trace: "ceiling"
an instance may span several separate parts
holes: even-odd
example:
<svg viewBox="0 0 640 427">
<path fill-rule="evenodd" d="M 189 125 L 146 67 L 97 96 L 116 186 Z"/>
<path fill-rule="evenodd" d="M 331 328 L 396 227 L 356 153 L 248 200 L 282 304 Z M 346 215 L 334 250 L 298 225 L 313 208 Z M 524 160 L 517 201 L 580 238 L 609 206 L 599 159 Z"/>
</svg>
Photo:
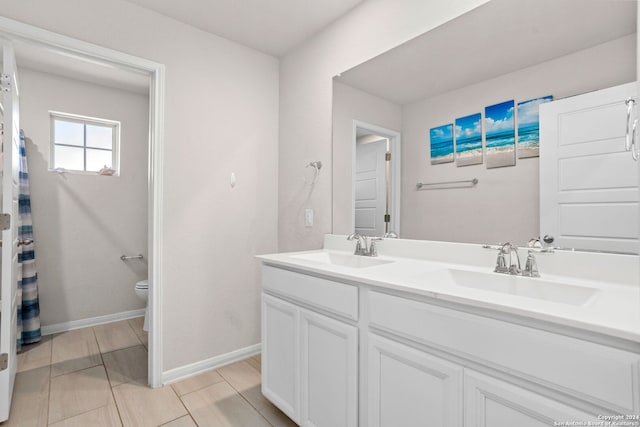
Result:
<svg viewBox="0 0 640 427">
<path fill-rule="evenodd" d="M 403 105 L 477 83 L 628 35 L 636 32 L 636 0 L 493 0 L 429 32 L 341 74 L 336 80 L 397 104 Z"/>
<path fill-rule="evenodd" d="M 343 15 L 364 0 L 190 0 L 176 1 L 172 0 L 125 0 L 131 3 L 144 7 L 192 26 L 275 56 L 281 56 Z"/>
<path fill-rule="evenodd" d="M 180 2 L 159 0 L 126 0 L 176 19 L 188 24 L 270 54 L 278 56 L 307 39 L 360 3 L 365 0 L 324 0 L 320 1 L 300 0 L 186 0 Z M 23 42 L 15 42 L 16 58 L 19 67 L 56 75 L 63 77 L 147 95 L 149 91 L 149 76 L 129 70 L 125 70 L 113 65 L 51 50 Z"/>
</svg>

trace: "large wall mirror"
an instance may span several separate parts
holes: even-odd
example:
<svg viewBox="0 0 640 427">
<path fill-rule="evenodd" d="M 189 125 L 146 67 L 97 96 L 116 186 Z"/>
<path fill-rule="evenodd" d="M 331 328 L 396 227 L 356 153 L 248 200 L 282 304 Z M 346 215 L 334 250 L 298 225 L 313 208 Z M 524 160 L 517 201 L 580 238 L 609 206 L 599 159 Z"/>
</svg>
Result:
<svg viewBox="0 0 640 427">
<path fill-rule="evenodd" d="M 549 172 L 535 150 L 527 150 L 525 130 L 518 131 L 518 121 L 526 122 L 525 102 L 552 95 L 554 105 L 583 94 L 619 86 L 636 92 L 636 1 L 580 0 L 494 0 L 333 78 L 333 233 L 346 235 L 355 231 L 376 236 L 392 230 L 402 238 L 477 243 L 513 242 L 520 245 L 541 234 L 541 218 L 546 217 L 544 197 L 541 204 L 540 178 Z M 638 231 L 638 165 L 624 151 L 624 131 L 627 108 L 622 100 L 612 103 L 611 115 L 620 145 L 588 163 L 572 169 L 572 182 L 576 182 L 572 208 L 579 206 L 581 186 L 589 181 L 578 174 L 589 176 L 604 158 L 616 159 L 609 174 L 626 177 L 626 182 L 614 184 L 627 189 L 631 199 L 624 201 L 628 223 L 616 238 L 623 246 L 604 246 L 607 251 L 637 253 Z M 580 224 L 580 233 L 588 236 L 619 232 L 598 229 L 598 219 L 584 218 L 585 211 L 567 209 L 567 223 Z M 500 130 L 504 117 L 513 135 L 512 153 L 502 147 L 491 153 L 493 130 Z M 439 153 L 431 147 L 439 131 L 456 135 L 453 153 Z M 465 145 L 474 133 L 480 137 L 479 159 Z M 599 250 L 579 237 L 566 243 L 575 249 Z M 603 145 L 588 128 L 576 122 L 594 140 L 576 147 Z M 602 183 L 595 193 L 608 197 L 615 192 Z M 371 160 L 378 150 L 387 162 Z M 544 134 L 540 143 L 540 152 L 546 152 Z M 585 151 L 578 154 L 585 158 L 591 154 Z M 582 120 L 589 125 L 587 114 Z"/>
</svg>

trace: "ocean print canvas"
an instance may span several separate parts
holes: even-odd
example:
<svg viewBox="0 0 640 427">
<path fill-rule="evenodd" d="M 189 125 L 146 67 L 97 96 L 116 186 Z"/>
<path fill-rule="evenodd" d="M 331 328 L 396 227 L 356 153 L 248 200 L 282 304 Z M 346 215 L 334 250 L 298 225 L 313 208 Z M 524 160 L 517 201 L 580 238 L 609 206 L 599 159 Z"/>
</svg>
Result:
<svg viewBox="0 0 640 427">
<path fill-rule="evenodd" d="M 539 157 L 539 105 L 553 100 L 553 96 L 546 96 L 518 103 L 517 110 L 518 132 L 518 137 L 517 150 L 518 158 L 524 158 Z"/>
<path fill-rule="evenodd" d="M 430 143 L 431 165 L 453 162 L 454 158 L 453 149 L 453 124 L 449 124 L 430 129 Z"/>
<path fill-rule="evenodd" d="M 482 140 L 482 126 L 481 113 L 466 116 L 455 120 L 455 139 L 456 163 L 457 167 L 479 164 L 483 163 Z"/>
<path fill-rule="evenodd" d="M 487 168 L 495 168 L 515 165 L 515 133 L 514 112 L 515 102 L 513 100 L 489 106 L 485 108 L 485 132 L 486 164 Z"/>
</svg>

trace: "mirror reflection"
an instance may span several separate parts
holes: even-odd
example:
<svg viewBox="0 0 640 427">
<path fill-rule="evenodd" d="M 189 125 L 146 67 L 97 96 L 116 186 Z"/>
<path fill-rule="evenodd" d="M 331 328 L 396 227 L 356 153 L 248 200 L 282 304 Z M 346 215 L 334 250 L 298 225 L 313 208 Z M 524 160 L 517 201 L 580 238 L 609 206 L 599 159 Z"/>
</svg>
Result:
<svg viewBox="0 0 640 427">
<path fill-rule="evenodd" d="M 338 76 L 333 81 L 333 233 L 379 235 L 391 230 L 403 238 L 478 243 L 512 242 L 523 245 L 533 237 L 548 235 L 556 246 L 637 254 L 638 238 L 638 165 L 625 150 L 626 97 L 636 97 L 636 1 L 593 0 L 494 0 Z M 376 161 L 365 140 L 381 141 Z M 393 141 L 391 161 L 385 163 L 386 141 Z M 529 115 L 532 111 L 540 115 L 538 131 Z M 531 142 L 539 132 L 540 158 Z M 451 134 L 451 148 L 447 148 L 447 129 Z M 552 126 L 559 138 L 549 138 Z M 575 113 L 598 110 L 597 115 Z"/>
</svg>

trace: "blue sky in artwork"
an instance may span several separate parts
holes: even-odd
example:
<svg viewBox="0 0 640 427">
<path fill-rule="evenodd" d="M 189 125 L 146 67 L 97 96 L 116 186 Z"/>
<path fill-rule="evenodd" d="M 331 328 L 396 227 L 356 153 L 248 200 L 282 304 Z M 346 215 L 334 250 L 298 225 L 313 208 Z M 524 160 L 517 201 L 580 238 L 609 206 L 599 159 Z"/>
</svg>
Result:
<svg viewBox="0 0 640 427">
<path fill-rule="evenodd" d="M 518 103 L 518 127 L 521 128 L 525 127 L 529 125 L 537 124 L 539 120 L 539 108 L 540 104 L 552 101 L 553 99 L 552 95 L 534 99 Z"/>
<path fill-rule="evenodd" d="M 453 127 L 450 123 L 449 125 L 445 125 L 434 128 L 431 128 L 430 132 L 430 136 L 431 144 L 439 144 L 449 142 L 453 143 Z"/>
<path fill-rule="evenodd" d="M 497 134 L 503 134 L 507 132 L 514 131 L 514 100 L 505 102 L 489 106 L 485 108 L 485 133 L 487 137 Z"/>
<path fill-rule="evenodd" d="M 454 155 L 453 154 L 453 124 L 449 124 L 430 129 L 430 146 L 431 158 L 435 159 Z"/>
<path fill-rule="evenodd" d="M 455 123 L 456 125 L 456 139 L 464 139 L 477 137 L 481 137 L 481 113 L 475 114 L 456 119 Z"/>
</svg>

